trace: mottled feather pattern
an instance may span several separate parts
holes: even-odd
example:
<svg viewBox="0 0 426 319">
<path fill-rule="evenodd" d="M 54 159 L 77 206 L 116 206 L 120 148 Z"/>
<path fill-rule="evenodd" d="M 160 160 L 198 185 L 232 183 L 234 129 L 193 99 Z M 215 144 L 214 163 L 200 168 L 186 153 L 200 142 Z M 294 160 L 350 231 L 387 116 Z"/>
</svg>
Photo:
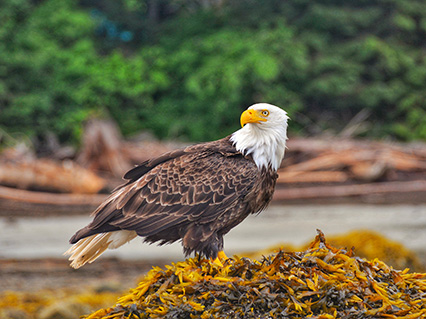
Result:
<svg viewBox="0 0 426 319">
<path fill-rule="evenodd" d="M 133 230 L 140 236 L 145 237 L 145 241 L 169 243 L 183 238 L 186 254 L 198 250 L 198 245 L 202 246 L 213 238 L 218 242 L 218 249 L 223 248 L 220 238 L 249 214 L 257 212 L 272 198 L 256 198 L 256 193 L 264 193 L 265 188 L 270 188 L 272 194 L 275 183 L 264 185 L 264 180 L 270 180 L 265 171 L 259 171 L 250 156 L 245 156 L 236 151 L 228 137 L 218 141 L 200 144 L 178 151 L 171 152 L 154 161 L 149 161 L 125 174 L 131 180 L 120 188 L 116 189 L 107 202 L 94 212 L 94 220 L 77 236 L 73 237 L 71 242 L 75 243 L 80 239 L 96 233 L 120 229 Z M 217 255 L 215 248 L 212 252 L 203 252 L 208 257 Z M 171 228 L 178 228 L 173 232 Z M 197 227 L 192 226 L 194 221 Z"/>
<path fill-rule="evenodd" d="M 127 182 L 116 188 L 106 201 L 99 206 L 92 215 L 93 221 L 74 235 L 70 241 L 74 245 L 65 253 L 70 255 L 71 265 L 77 268 L 96 259 L 106 248 L 116 248 L 140 235 L 146 242 L 164 244 L 181 240 L 185 254 L 197 252 L 207 257 L 216 257 L 219 251 L 223 249 L 223 236 L 246 218 L 249 214 L 258 213 L 264 209 L 271 200 L 277 177 L 276 171 L 280 165 L 285 151 L 287 124 L 288 116 L 284 110 L 264 102 L 250 106 L 241 116 L 242 128 L 225 138 L 217 141 L 199 144 L 167 153 L 143 163 L 127 172 L 124 177 Z"/>
</svg>

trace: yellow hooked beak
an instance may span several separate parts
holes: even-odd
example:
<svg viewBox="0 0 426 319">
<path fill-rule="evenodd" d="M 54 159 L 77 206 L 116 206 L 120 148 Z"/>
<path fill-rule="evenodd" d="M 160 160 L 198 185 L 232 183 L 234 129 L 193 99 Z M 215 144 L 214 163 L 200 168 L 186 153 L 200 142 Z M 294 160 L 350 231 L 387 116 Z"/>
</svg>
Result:
<svg viewBox="0 0 426 319">
<path fill-rule="evenodd" d="M 265 118 L 261 116 L 261 111 L 250 109 L 248 109 L 242 113 L 240 120 L 242 128 L 245 124 L 250 123 L 258 123 L 267 121 Z"/>
</svg>

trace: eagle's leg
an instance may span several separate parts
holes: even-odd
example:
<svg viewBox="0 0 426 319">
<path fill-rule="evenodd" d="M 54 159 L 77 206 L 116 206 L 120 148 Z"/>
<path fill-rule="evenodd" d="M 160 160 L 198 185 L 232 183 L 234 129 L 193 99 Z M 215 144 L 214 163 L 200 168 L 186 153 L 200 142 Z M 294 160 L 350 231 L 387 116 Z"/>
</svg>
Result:
<svg viewBox="0 0 426 319">
<path fill-rule="evenodd" d="M 228 259 L 228 258 L 223 251 L 223 236 L 211 230 L 212 225 L 198 225 L 194 224 L 194 225 L 187 229 L 182 241 L 184 248 L 184 252 L 186 256 L 195 251 L 199 253 L 199 258 L 202 254 L 207 258 L 213 263 L 221 267 L 223 267 L 222 261 Z"/>
</svg>

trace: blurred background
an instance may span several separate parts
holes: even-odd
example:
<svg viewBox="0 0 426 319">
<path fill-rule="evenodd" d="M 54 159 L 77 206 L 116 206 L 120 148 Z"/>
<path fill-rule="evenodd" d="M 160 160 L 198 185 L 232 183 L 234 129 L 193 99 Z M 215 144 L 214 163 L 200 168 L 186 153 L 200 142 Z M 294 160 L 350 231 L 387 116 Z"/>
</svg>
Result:
<svg viewBox="0 0 426 319">
<path fill-rule="evenodd" d="M 122 174 L 134 165 L 167 151 L 193 143 L 221 138 L 238 129 L 240 113 L 253 103 L 265 102 L 281 106 L 290 116 L 288 149 L 281 168 L 276 192 L 272 206 L 259 216 L 252 216 L 224 237 L 226 253 L 261 257 L 279 247 L 298 249 L 314 238 L 318 228 L 342 247 L 354 247 L 365 258 L 379 257 L 399 269 L 407 267 L 422 272 L 426 264 L 426 21 L 426 3 L 421 0 L 379 0 L 375 1 L 241 0 L 1 0 L 0 5 L 0 277 L 0 318 L 67 318 L 65 307 L 72 318 L 100 307 L 107 297 L 92 299 L 98 293 L 121 291 L 134 285 L 138 277 L 151 267 L 183 259 L 180 244 L 160 247 L 146 245 L 137 240 L 76 271 L 69 268 L 64 252 L 73 233 L 90 221 L 90 214 L 121 181 Z M 82 306 L 69 297 L 93 286 L 91 305 Z"/>
</svg>

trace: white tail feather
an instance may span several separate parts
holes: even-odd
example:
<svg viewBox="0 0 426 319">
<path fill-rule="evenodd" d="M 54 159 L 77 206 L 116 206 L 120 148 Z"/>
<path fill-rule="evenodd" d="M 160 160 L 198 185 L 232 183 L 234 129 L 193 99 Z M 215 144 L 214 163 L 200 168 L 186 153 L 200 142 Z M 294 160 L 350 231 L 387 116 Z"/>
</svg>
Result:
<svg viewBox="0 0 426 319">
<path fill-rule="evenodd" d="M 70 255 L 69 259 L 71 262 L 71 267 L 75 268 L 79 268 L 87 263 L 91 263 L 95 260 L 107 249 L 115 249 L 132 240 L 137 236 L 136 232 L 134 231 L 121 230 L 107 233 L 102 233 L 93 235 L 80 240 L 64 253 L 64 255 Z"/>
</svg>

